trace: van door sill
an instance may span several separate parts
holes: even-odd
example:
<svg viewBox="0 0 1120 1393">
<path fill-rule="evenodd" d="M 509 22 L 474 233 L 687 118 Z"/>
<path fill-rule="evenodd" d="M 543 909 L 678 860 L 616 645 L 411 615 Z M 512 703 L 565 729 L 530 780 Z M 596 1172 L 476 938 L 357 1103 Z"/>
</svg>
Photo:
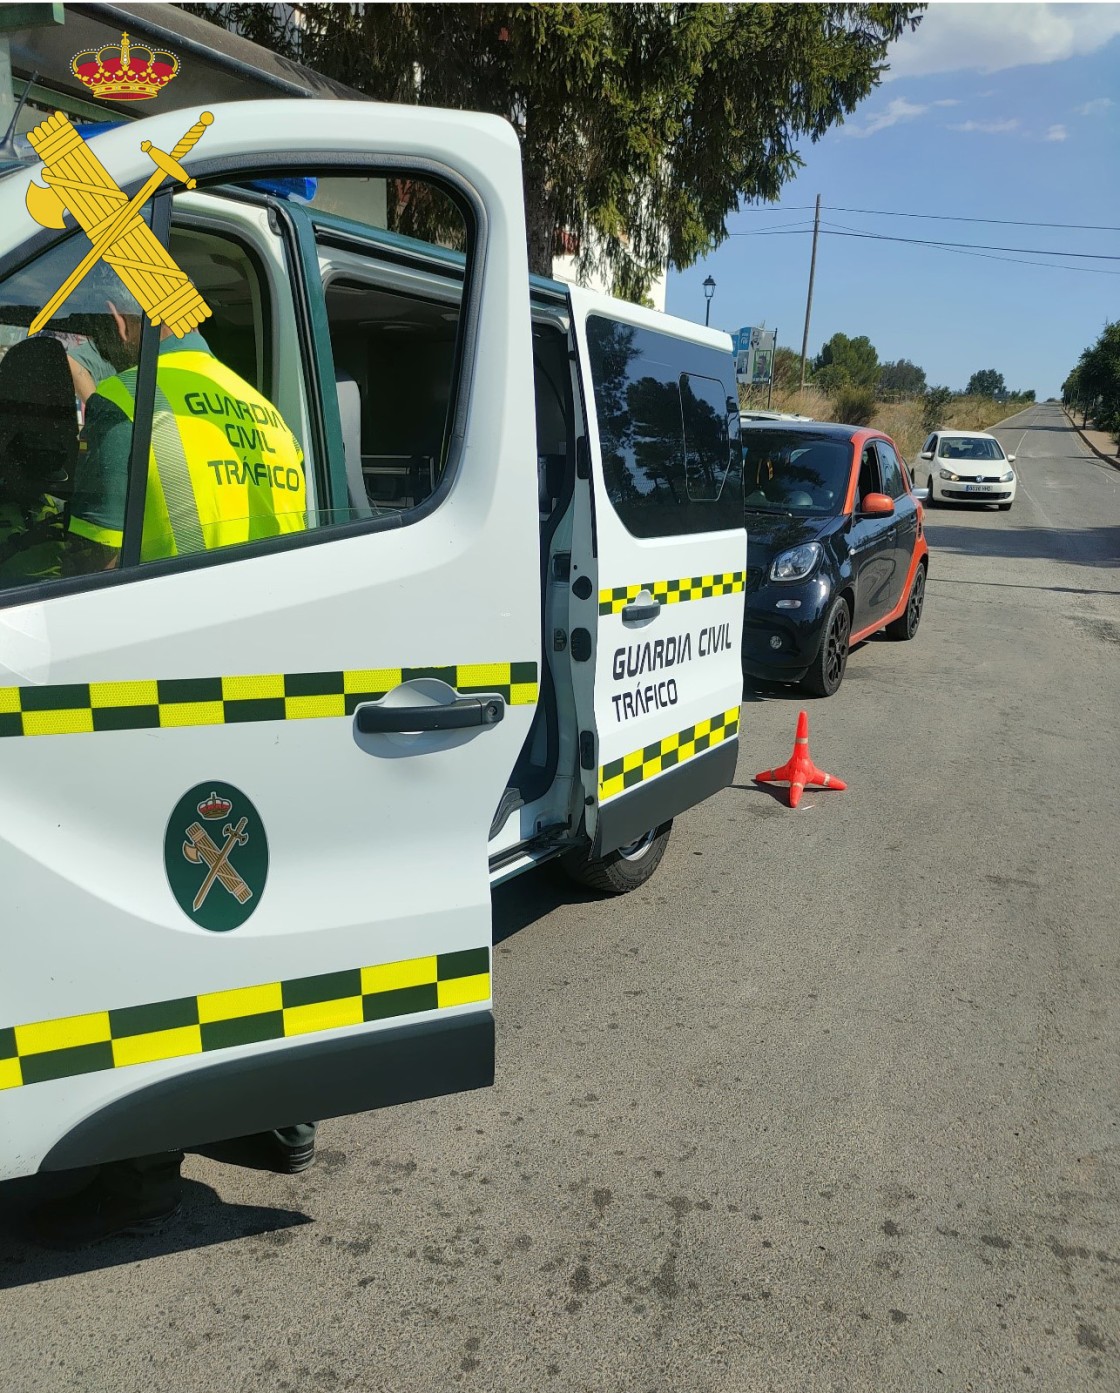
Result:
<svg viewBox="0 0 1120 1393">
<path fill-rule="evenodd" d="M 534 847 L 529 844 L 522 845 L 492 858 L 490 864 L 490 883 L 492 887 L 502 884 L 518 875 L 552 859 L 561 853 L 562 848 L 554 846 Z"/>
</svg>

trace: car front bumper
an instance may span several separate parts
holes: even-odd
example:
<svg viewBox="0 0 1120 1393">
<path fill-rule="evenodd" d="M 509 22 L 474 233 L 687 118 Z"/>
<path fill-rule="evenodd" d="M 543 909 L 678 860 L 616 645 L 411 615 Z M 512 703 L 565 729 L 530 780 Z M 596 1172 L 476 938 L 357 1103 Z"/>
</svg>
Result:
<svg viewBox="0 0 1120 1393">
<path fill-rule="evenodd" d="M 937 500 L 986 504 L 990 503 L 1013 502 L 1017 492 L 1017 480 L 975 482 L 962 479 L 958 481 L 941 480 L 936 474 L 931 481 L 932 495 Z"/>
<path fill-rule="evenodd" d="M 782 682 L 795 682 L 804 677 L 820 648 L 825 620 L 833 590 L 827 577 L 817 574 L 804 581 L 791 583 L 765 582 L 747 597 L 743 639 L 743 669 L 748 676 Z"/>
</svg>

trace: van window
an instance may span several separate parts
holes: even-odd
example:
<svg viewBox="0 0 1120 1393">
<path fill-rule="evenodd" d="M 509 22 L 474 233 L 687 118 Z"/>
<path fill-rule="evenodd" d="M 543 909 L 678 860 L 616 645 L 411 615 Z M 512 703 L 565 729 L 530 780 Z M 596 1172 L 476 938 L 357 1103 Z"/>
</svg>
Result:
<svg viewBox="0 0 1120 1393">
<path fill-rule="evenodd" d="M 727 395 L 719 379 L 684 373 L 679 382 L 682 406 L 686 488 L 691 501 L 717 501 L 725 482 L 730 460 L 730 435 L 739 435 L 739 415 L 737 410 L 728 414 Z"/>
<path fill-rule="evenodd" d="M 730 355 L 659 332 L 591 314 L 586 325 L 606 491 L 623 525 L 635 537 L 648 538 L 740 528 L 744 523 L 738 419 Z"/>
<path fill-rule="evenodd" d="M 323 265 L 327 320 L 341 420 L 351 506 L 372 516 L 407 513 L 435 493 L 447 467 L 462 346 L 462 312 L 471 233 L 463 208 L 438 184 L 416 178 L 388 178 L 366 183 L 338 177 L 321 178 L 308 204 Z"/>
<path fill-rule="evenodd" d="M 0 283 L 0 593 L 99 567 L 86 556 L 67 548 L 66 514 L 73 493 L 80 452 L 79 440 L 90 401 L 100 384 L 134 363 L 139 340 L 139 322 L 129 314 L 129 294 L 107 264 L 96 265 L 73 289 L 41 332 L 29 336 L 30 325 L 41 309 L 81 262 L 90 245 L 83 236 L 63 239 Z M 130 420 L 122 423 L 119 442 L 127 468 L 132 426 Z"/>
</svg>

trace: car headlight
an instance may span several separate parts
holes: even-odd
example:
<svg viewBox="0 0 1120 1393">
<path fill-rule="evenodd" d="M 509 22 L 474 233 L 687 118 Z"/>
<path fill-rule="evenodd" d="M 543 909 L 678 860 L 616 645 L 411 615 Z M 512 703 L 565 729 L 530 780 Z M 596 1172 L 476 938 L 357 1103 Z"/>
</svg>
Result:
<svg viewBox="0 0 1120 1393">
<path fill-rule="evenodd" d="M 809 542 L 790 549 L 778 555 L 772 563 L 770 570 L 770 578 L 775 581 L 785 582 L 801 580 L 808 576 L 821 559 L 822 549 L 818 542 Z"/>
<path fill-rule="evenodd" d="M 955 473 L 944 468 L 939 469 L 939 475 L 942 480 L 959 481 L 959 476 Z"/>
<path fill-rule="evenodd" d="M 1000 482 L 1010 482 L 1014 480 L 1015 476 L 1014 470 L 1010 469 L 1000 476 Z"/>
</svg>

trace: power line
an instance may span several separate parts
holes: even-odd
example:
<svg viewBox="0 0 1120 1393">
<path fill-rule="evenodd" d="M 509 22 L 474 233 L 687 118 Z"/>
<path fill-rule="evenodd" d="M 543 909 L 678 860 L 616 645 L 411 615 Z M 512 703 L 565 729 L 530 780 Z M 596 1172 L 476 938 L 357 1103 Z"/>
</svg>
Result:
<svg viewBox="0 0 1120 1393">
<path fill-rule="evenodd" d="M 1043 256 L 1059 256 L 1072 258 L 1120 261 L 1120 254 L 1095 254 L 1064 250 L 1011 247 L 989 244 L 960 243 L 940 240 L 899 237 L 867 231 L 850 230 L 841 235 L 910 244 L 982 251 L 1003 252 Z M 729 236 L 778 235 L 777 230 L 768 233 L 763 230 L 758 232 L 729 232 Z"/>
<path fill-rule="evenodd" d="M 894 210 L 873 210 L 844 207 L 837 205 L 822 205 L 822 210 L 874 216 L 886 216 L 934 220 L 1016 226 L 1113 232 L 1120 232 L 1120 226 L 1104 225 L 1091 225 L 1023 220 L 984 218 L 971 216 L 919 213 Z M 760 205 L 744 208 L 739 211 L 749 213 L 811 211 L 815 205 Z"/>
<path fill-rule="evenodd" d="M 1059 269 L 1073 272 L 1116 276 L 1120 275 L 1120 271 L 1069 265 L 1058 262 L 1028 261 L 1018 257 L 992 254 L 983 250 L 966 249 L 955 245 L 909 239 L 895 239 L 847 230 L 839 230 L 841 225 L 832 224 L 823 229 L 825 235 L 848 236 L 906 242 L 914 240 L 914 244 L 927 246 L 950 253 L 1045 269 Z M 1043 253 L 1043 255 L 1064 255 L 1064 253 Z"/>
<path fill-rule="evenodd" d="M 923 246 L 956 254 L 1046 269 L 1058 269 L 1077 273 L 1120 276 L 1120 271 L 1071 265 L 1058 262 L 1025 260 L 1021 257 L 994 254 L 980 249 L 974 249 L 972 244 L 944 243 L 919 239 L 895 238 L 884 235 L 836 230 L 840 225 L 832 224 L 821 229 L 824 236 L 849 236 L 863 239 L 880 240 Z M 756 232 L 730 232 L 728 236 L 797 236 L 808 235 L 812 230 L 811 225 L 795 230 L 760 230 Z M 1063 256 L 1071 254 L 1058 251 L 1037 253 L 1043 256 Z"/>
<path fill-rule="evenodd" d="M 851 230 L 846 232 L 834 234 L 861 238 L 939 247 L 1045 256 L 1058 256 L 1072 258 L 1120 261 L 1120 255 L 1112 254 L 1094 254 L 1053 249 L 1010 247 L 988 244 L 961 243 L 937 240 L 897 237 L 872 232 Z"/>
</svg>

